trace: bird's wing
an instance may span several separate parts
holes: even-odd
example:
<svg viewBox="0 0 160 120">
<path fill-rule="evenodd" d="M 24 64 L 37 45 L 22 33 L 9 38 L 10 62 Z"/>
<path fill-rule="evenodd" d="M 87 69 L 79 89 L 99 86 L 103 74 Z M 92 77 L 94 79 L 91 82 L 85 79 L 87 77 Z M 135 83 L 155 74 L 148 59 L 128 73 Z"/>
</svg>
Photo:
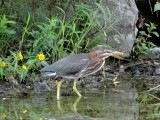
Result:
<svg viewBox="0 0 160 120">
<path fill-rule="evenodd" d="M 89 56 L 88 55 L 88 54 L 83 53 L 81 54 L 76 54 L 65 57 L 56 62 L 51 65 L 47 66 L 45 69 L 45 71 L 52 71 L 56 73 L 58 77 L 59 76 L 69 76 L 69 77 L 71 76 L 78 77 L 78 75 L 88 64 L 90 60 Z"/>
</svg>

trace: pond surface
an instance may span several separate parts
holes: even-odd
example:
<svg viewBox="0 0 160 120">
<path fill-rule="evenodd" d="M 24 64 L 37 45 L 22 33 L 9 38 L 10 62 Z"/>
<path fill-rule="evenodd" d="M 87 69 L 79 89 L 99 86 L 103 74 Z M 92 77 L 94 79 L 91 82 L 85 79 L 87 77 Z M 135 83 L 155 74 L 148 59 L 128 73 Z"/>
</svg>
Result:
<svg viewBox="0 0 160 120">
<path fill-rule="evenodd" d="M 19 119 L 28 120 L 160 120 L 160 100 L 155 98 L 155 93 L 151 94 L 150 92 L 146 92 L 138 89 L 142 86 L 138 84 L 138 88 L 135 82 L 130 82 L 134 80 L 120 80 L 120 85 L 114 90 L 110 88 L 103 90 L 98 90 L 100 91 L 95 90 L 89 91 L 84 94 L 83 97 L 79 98 L 76 96 L 62 96 L 60 101 L 56 101 L 56 94 L 47 92 L 41 93 L 32 93 L 29 98 L 25 99 L 12 97 L 5 99 L 1 99 L 0 104 L 0 110 L 1 116 L 0 120 L 4 118 L 6 120 L 21 120 Z"/>
</svg>

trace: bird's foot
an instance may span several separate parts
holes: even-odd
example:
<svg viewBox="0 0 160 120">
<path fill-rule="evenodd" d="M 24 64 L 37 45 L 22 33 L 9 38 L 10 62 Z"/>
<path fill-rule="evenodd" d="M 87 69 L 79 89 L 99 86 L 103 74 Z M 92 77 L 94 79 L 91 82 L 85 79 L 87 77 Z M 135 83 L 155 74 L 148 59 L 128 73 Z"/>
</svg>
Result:
<svg viewBox="0 0 160 120">
<path fill-rule="evenodd" d="M 76 86 L 73 86 L 73 90 L 80 98 L 82 96 L 77 89 Z"/>
</svg>

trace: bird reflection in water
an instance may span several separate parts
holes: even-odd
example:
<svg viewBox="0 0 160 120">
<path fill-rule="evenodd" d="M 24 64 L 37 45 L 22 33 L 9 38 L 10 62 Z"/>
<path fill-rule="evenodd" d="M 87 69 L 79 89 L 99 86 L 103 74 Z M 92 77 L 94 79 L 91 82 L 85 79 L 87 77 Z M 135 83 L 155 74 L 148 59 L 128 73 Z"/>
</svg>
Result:
<svg viewBox="0 0 160 120">
<path fill-rule="evenodd" d="M 73 103 L 72 106 L 71 110 L 76 113 L 77 113 L 77 106 L 80 101 L 82 97 L 77 97 Z M 61 104 L 62 101 L 57 100 L 59 101 L 57 101 L 57 106 L 58 110 L 62 113 L 63 111 L 62 107 L 63 107 Z"/>
</svg>

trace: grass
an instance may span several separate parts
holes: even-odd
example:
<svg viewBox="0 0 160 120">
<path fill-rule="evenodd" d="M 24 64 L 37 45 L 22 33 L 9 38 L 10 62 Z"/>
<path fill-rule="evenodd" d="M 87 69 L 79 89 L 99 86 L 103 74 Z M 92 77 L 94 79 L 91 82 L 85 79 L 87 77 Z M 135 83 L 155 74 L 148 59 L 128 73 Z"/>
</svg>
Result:
<svg viewBox="0 0 160 120">
<path fill-rule="evenodd" d="M 19 82 L 25 81 L 26 76 L 31 72 L 41 69 L 37 65 L 41 60 L 37 60 L 37 55 L 41 53 L 45 54 L 45 59 L 49 64 L 54 62 L 63 57 L 70 54 L 83 52 L 87 52 L 95 46 L 101 44 L 105 44 L 99 39 L 103 34 L 106 38 L 107 36 L 106 30 L 111 28 L 115 24 L 112 13 L 109 9 L 105 10 L 106 6 L 105 8 L 101 3 L 96 3 L 93 5 L 97 8 L 96 12 L 91 5 L 85 4 L 81 2 L 72 2 L 68 0 L 66 4 L 57 6 L 57 3 L 53 8 L 58 12 L 57 16 L 53 15 L 52 17 L 45 16 L 42 20 L 37 20 L 33 15 L 35 11 L 31 12 L 26 12 L 25 10 L 23 16 L 16 17 L 12 17 L 9 15 L 3 15 L 0 18 L 0 26 L 4 29 L 1 29 L 0 34 L 0 40 L 2 44 L 0 44 L 0 48 L 3 52 L 0 57 L 0 64 L 5 63 L 7 64 L 4 66 L 0 65 L 0 72 L 1 80 L 7 80 L 8 76 L 12 76 L 12 77 Z M 13 14 L 14 7 L 19 5 L 21 2 L 14 4 L 7 10 L 11 10 L 9 14 Z M 68 14 L 64 9 L 67 9 L 68 5 L 73 7 L 72 14 Z M 101 14 L 110 21 L 104 23 L 102 19 L 97 14 L 97 12 Z M 30 6 L 27 1 L 23 1 L 26 5 L 24 9 L 28 8 L 28 11 L 30 11 L 29 7 L 33 7 L 32 5 Z M 24 60 L 20 60 L 19 53 L 22 53 L 23 59 Z M 41 4 L 43 6 L 40 1 L 40 3 L 33 3 L 36 4 Z M 16 12 L 20 13 L 23 11 L 18 11 Z M 21 6 L 24 6 L 23 2 Z M 39 8 L 33 8 L 37 10 Z"/>
</svg>

